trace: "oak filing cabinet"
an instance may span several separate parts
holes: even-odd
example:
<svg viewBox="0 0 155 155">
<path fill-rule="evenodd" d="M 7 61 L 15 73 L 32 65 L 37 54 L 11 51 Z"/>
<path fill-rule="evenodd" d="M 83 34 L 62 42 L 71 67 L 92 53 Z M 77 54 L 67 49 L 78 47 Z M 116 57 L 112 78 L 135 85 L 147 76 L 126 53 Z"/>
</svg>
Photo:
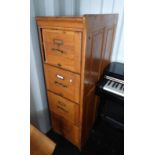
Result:
<svg viewBox="0 0 155 155">
<path fill-rule="evenodd" d="M 95 94 L 95 89 L 96 83 L 99 79 L 105 68 L 110 62 L 114 39 L 118 15 L 116 14 L 107 14 L 103 15 L 87 15 L 75 17 L 36 17 L 36 21 L 38 26 L 40 42 L 46 87 L 47 91 L 48 101 L 51 119 L 52 126 L 53 130 L 63 136 L 80 149 L 85 143 L 95 120 L 98 104 L 98 98 Z"/>
</svg>

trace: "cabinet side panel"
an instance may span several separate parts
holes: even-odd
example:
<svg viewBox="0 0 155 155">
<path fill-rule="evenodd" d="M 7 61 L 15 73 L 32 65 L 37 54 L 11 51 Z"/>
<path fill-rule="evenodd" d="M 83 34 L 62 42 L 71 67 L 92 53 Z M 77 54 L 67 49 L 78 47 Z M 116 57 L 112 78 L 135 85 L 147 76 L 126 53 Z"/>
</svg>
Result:
<svg viewBox="0 0 155 155">
<path fill-rule="evenodd" d="M 97 82 L 100 78 L 106 66 L 110 63 L 110 59 L 111 57 L 114 38 L 114 32 L 116 25 L 117 19 L 117 15 L 91 15 L 85 16 L 86 26 L 86 50 L 85 59 L 84 78 L 84 82 L 83 103 L 83 112 L 82 110 L 83 116 L 82 133 L 82 137 L 81 142 L 82 140 L 82 145 L 84 145 L 88 137 L 90 130 L 94 124 L 97 112 L 99 101 L 98 97 L 95 94 L 96 84 Z"/>
</svg>

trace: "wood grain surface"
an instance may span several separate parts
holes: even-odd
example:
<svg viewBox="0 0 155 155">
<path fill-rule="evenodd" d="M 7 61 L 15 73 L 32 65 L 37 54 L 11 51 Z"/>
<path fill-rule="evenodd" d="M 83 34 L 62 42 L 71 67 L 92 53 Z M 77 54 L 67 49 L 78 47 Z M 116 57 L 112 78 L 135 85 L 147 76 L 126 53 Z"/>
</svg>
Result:
<svg viewBox="0 0 155 155">
<path fill-rule="evenodd" d="M 99 102 L 99 98 L 95 94 L 96 83 L 100 78 L 103 72 L 106 67 L 110 62 L 113 46 L 118 16 L 117 14 L 103 14 L 99 15 L 87 15 L 76 17 L 36 17 L 36 21 L 38 26 L 42 56 L 46 86 L 48 96 L 49 106 L 51 112 L 52 124 L 53 129 L 57 132 L 63 136 L 75 145 L 80 149 L 83 147 L 87 140 L 91 129 L 95 121 Z"/>
</svg>

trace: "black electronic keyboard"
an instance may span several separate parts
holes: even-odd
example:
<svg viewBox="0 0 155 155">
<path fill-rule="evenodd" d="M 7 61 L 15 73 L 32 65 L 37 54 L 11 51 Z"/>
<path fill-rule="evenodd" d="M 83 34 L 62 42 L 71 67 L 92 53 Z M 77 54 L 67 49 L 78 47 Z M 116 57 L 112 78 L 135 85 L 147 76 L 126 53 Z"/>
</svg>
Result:
<svg viewBox="0 0 155 155">
<path fill-rule="evenodd" d="M 124 64 L 116 62 L 112 62 L 107 68 L 101 80 L 98 82 L 97 87 L 97 91 L 99 95 L 103 94 L 105 92 L 118 96 L 121 96 L 119 97 L 124 98 Z"/>
<path fill-rule="evenodd" d="M 124 64 L 116 62 L 111 62 L 107 67 L 103 75 L 97 84 L 96 94 L 100 96 L 100 97 L 99 116 L 106 121 L 117 128 L 124 129 Z"/>
</svg>

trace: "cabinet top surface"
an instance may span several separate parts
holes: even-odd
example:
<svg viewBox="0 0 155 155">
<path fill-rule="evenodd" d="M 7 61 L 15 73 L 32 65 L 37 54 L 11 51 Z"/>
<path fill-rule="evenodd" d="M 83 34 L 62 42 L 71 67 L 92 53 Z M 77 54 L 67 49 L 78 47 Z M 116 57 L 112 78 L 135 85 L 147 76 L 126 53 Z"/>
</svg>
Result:
<svg viewBox="0 0 155 155">
<path fill-rule="evenodd" d="M 61 27 L 66 28 L 71 28 L 82 29 L 86 28 L 87 25 L 102 25 L 106 23 L 112 23 L 112 22 L 116 23 L 118 18 L 118 14 L 86 14 L 82 16 L 37 16 L 36 19 L 37 25 L 41 28 Z"/>
<path fill-rule="evenodd" d="M 84 17 L 85 16 L 38 16 L 37 15 L 36 20 L 73 20 L 82 21 Z"/>
<path fill-rule="evenodd" d="M 86 15 L 78 16 L 38 16 L 37 15 L 36 20 L 70 20 L 83 21 L 85 18 L 90 17 L 97 17 L 101 16 L 99 17 L 103 16 L 101 17 L 106 16 L 118 16 L 118 14 L 84 14 Z"/>
</svg>

